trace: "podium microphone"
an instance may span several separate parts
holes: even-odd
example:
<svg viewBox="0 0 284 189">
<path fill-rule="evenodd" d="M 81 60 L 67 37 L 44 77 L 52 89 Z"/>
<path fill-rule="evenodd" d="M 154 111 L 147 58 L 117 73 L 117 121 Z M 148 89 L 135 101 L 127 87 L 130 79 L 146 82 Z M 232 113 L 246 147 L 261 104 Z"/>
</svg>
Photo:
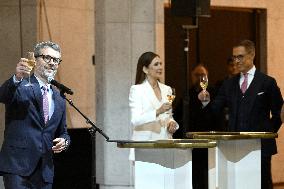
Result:
<svg viewBox="0 0 284 189">
<path fill-rule="evenodd" d="M 57 87 L 62 93 L 66 93 L 72 95 L 73 95 L 73 91 L 69 88 L 58 82 L 52 78 L 48 78 L 48 83 L 49 83 Z"/>
</svg>

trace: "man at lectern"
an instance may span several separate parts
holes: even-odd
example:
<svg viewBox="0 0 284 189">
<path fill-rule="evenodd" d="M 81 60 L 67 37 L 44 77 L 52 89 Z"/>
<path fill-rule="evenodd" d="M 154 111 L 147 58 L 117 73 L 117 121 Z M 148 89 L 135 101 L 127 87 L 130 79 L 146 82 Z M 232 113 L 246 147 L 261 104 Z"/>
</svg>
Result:
<svg viewBox="0 0 284 189">
<path fill-rule="evenodd" d="M 5 104 L 5 124 L 4 139 L 0 154 L 0 173 L 3 177 L 4 184 L 6 189 L 52 189 L 54 171 L 53 158 L 53 153 L 59 153 L 66 149 L 70 143 L 70 138 L 67 132 L 66 123 L 66 109 L 65 100 L 60 96 L 59 91 L 49 84 L 48 78 L 54 78 L 61 60 L 61 51 L 59 45 L 49 41 L 36 44 L 33 52 L 29 52 L 27 58 L 21 58 L 16 67 L 15 74 L 0 86 L 0 102 Z M 30 75 L 32 68 L 34 68 L 34 74 Z"/>
<path fill-rule="evenodd" d="M 228 130 L 238 132 L 242 131 L 247 132 L 277 132 L 282 124 L 280 117 L 280 113 L 283 102 L 283 99 L 279 88 L 276 83 L 275 79 L 258 71 L 254 64 L 255 50 L 255 46 L 253 42 L 249 40 L 245 40 L 233 47 L 233 61 L 237 63 L 240 74 L 224 81 L 215 99 L 211 102 L 209 93 L 203 91 L 197 96 L 202 102 L 205 107 L 203 111 L 209 111 L 212 113 L 219 113 L 223 110 L 224 106 L 228 106 L 229 118 Z M 262 189 L 268 189 L 272 188 L 271 167 L 271 156 L 277 153 L 277 149 L 275 139 L 261 139 L 261 183 Z"/>
</svg>

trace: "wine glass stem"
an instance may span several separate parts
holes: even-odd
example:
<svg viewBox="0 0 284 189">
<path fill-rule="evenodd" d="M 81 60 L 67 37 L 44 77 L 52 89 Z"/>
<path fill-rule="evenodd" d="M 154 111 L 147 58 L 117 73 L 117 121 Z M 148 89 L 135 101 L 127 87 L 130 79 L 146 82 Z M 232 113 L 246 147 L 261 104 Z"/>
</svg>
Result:
<svg viewBox="0 0 284 189">
<path fill-rule="evenodd" d="M 31 84 L 30 79 L 30 73 L 29 76 L 29 84 Z"/>
</svg>

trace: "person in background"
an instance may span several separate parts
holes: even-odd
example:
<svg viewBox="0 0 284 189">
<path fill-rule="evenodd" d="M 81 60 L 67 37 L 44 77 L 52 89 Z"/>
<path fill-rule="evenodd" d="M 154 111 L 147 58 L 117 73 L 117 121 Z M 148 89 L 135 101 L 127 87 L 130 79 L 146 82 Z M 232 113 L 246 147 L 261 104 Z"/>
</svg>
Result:
<svg viewBox="0 0 284 189">
<path fill-rule="evenodd" d="M 227 59 L 227 75 L 226 79 L 228 79 L 239 74 L 240 72 L 237 66 L 237 64 L 233 59 L 232 57 L 231 57 Z"/>
<path fill-rule="evenodd" d="M 226 69 L 227 69 L 226 75 L 224 79 L 217 81 L 215 85 L 217 89 L 219 89 L 224 81 L 230 78 L 239 74 L 240 73 L 238 67 L 237 68 L 237 64 L 234 60 L 233 62 L 233 58 L 231 57 L 230 56 L 227 60 L 226 65 L 227 65 Z"/>
<path fill-rule="evenodd" d="M 210 111 L 207 113 L 221 113 L 223 108 L 227 105 L 229 112 L 229 120 L 228 127 L 229 131 L 238 132 L 278 132 L 279 129 L 282 123 L 280 117 L 281 108 L 283 104 L 283 99 L 279 87 L 278 87 L 275 79 L 258 71 L 254 64 L 255 50 L 255 46 L 253 42 L 249 40 L 245 40 L 233 47 L 233 55 L 232 57 L 240 72 L 237 76 L 234 76 L 223 83 L 215 99 L 211 101 L 209 93 L 202 92 L 198 94 L 198 97 L 205 107 L 202 109 L 205 111 Z M 277 148 L 275 139 L 261 139 L 261 189 L 269 189 L 273 188 L 272 184 L 271 169 L 271 156 L 277 153 Z"/>
<path fill-rule="evenodd" d="M 220 88 L 225 80 L 232 78 L 234 76 L 238 75 L 240 73 L 238 67 L 237 68 L 237 63 L 235 61 L 234 62 L 232 57 L 229 57 L 227 60 L 227 74 L 225 78 L 219 81 L 217 81 L 215 85 L 216 89 L 216 94 Z M 220 131 L 224 131 L 228 130 L 229 114 L 229 110 L 227 106 L 225 106 L 223 112 L 222 118 L 220 118 L 224 121 L 221 124 Z"/>
<path fill-rule="evenodd" d="M 32 189 L 36 188 L 47 189 L 51 189 L 52 187 L 54 172 L 53 157 L 53 153 L 59 153 L 66 149 L 70 143 L 70 138 L 67 132 L 66 123 L 66 109 L 65 100 L 60 96 L 59 91 L 48 83 L 48 78 L 54 78 L 61 60 L 61 51 L 59 45 L 49 41 L 36 44 L 34 50 L 34 57 L 29 60 L 22 57 L 17 65 L 15 74 L 0 86 L 0 102 L 5 104 L 5 124 L 4 139 L 0 155 L 0 173 L 3 177 L 4 185 L 6 189 Z M 29 66 L 30 61 L 35 62 L 34 73 L 30 77 L 30 83 L 28 78 L 33 68 Z"/>
<path fill-rule="evenodd" d="M 209 85 L 206 89 L 214 96 L 215 92 L 214 86 L 210 85 L 210 79 L 208 71 L 204 64 L 199 63 L 192 68 L 191 75 L 191 86 L 188 91 L 189 97 L 189 104 L 187 110 L 183 110 L 182 100 L 178 103 L 175 109 L 174 116 L 179 124 L 181 128 L 178 130 L 183 130 L 185 133 L 179 135 L 175 134 L 174 136 L 180 138 L 188 132 L 204 132 L 216 130 L 220 130 L 221 125 L 221 121 L 215 117 L 210 114 L 205 114 L 202 110 L 203 106 L 201 102 L 198 98 L 198 94 L 202 91 L 200 84 L 201 77 L 207 76 Z M 192 151 L 192 181 L 193 189 L 204 189 L 208 188 L 208 149 L 204 148 L 194 148 Z M 188 123 L 183 123 L 183 111 L 187 111 L 188 119 Z"/>
<path fill-rule="evenodd" d="M 199 99 L 198 100 L 198 95 L 202 89 L 200 85 L 200 78 L 205 75 L 209 78 L 208 86 L 206 89 L 211 95 L 213 99 L 217 92 L 216 86 L 211 84 L 210 79 L 210 75 L 205 65 L 200 63 L 194 66 L 191 71 L 190 80 L 191 78 L 190 86 L 188 92 L 189 100 L 188 105 L 188 109 L 186 114 L 188 118 L 188 123 L 182 123 L 184 122 L 183 118 L 184 114 L 183 99 L 176 102 L 176 107 L 174 111 L 174 118 L 179 123 L 180 129 L 174 134 L 174 138 L 184 138 L 187 131 L 188 132 L 192 132 L 213 131 L 223 131 L 223 127 L 221 119 L 211 115 L 212 114 L 205 114 L 202 110 L 203 106 Z"/>
</svg>

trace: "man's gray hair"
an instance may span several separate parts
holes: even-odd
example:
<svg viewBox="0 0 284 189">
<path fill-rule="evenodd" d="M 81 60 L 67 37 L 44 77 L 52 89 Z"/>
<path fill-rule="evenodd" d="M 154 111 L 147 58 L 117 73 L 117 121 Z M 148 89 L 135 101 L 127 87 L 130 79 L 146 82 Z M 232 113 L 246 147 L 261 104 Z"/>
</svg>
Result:
<svg viewBox="0 0 284 189">
<path fill-rule="evenodd" d="M 41 49 L 43 49 L 49 47 L 55 50 L 56 51 L 58 51 L 61 55 L 61 50 L 59 45 L 53 42 L 49 41 L 43 41 L 45 42 L 40 42 L 35 45 L 34 50 L 34 56 L 36 57 L 40 55 L 41 55 L 41 51 L 40 53 Z"/>
</svg>

